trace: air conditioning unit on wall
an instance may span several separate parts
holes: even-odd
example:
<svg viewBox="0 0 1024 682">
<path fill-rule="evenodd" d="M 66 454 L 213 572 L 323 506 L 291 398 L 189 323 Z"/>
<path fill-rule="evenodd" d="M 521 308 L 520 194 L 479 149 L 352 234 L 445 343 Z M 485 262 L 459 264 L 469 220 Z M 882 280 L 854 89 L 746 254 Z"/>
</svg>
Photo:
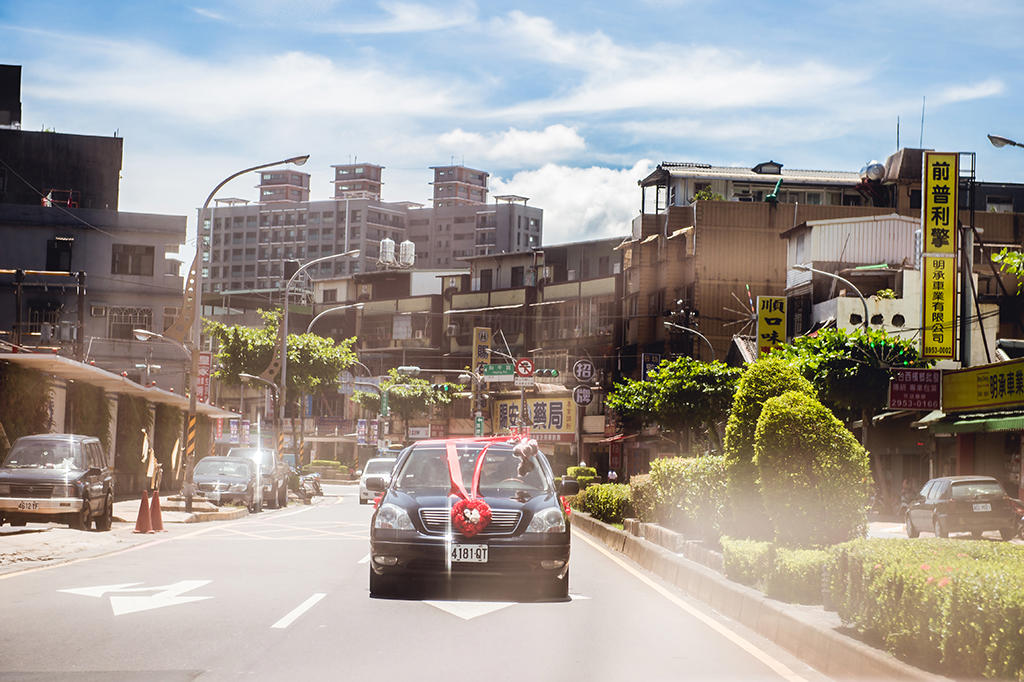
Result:
<svg viewBox="0 0 1024 682">
<path fill-rule="evenodd" d="M 91 305 L 90 308 L 90 315 L 93 317 L 107 317 L 107 307 L 99 305 Z"/>
</svg>

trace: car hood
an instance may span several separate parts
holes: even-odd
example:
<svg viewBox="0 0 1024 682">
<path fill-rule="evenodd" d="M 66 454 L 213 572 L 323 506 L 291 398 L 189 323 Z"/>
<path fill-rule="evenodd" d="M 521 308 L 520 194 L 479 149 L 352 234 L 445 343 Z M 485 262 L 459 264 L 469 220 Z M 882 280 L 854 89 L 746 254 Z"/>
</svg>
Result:
<svg viewBox="0 0 1024 682">
<path fill-rule="evenodd" d="M 487 496 L 483 498 L 491 509 L 503 509 L 528 511 L 532 513 L 544 508 L 558 504 L 557 494 L 551 492 L 538 494 L 524 502 L 512 497 L 503 497 Z M 392 491 L 387 501 L 408 509 L 445 507 L 449 505 L 449 496 L 432 492 L 423 494 L 414 492 Z M 454 501 L 450 504 L 455 505 Z"/>
<path fill-rule="evenodd" d="M 61 483 L 77 480 L 85 473 L 81 470 L 73 469 L 17 468 L 2 467 L 0 471 L 0 483 L 42 483 L 46 482 Z"/>
</svg>

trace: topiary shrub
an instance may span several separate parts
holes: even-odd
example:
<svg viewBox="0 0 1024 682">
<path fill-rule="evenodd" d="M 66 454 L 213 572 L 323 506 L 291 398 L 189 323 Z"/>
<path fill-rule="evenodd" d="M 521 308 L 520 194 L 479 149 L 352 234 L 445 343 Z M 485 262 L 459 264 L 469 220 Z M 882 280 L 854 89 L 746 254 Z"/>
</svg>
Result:
<svg viewBox="0 0 1024 682">
<path fill-rule="evenodd" d="M 630 498 L 634 513 L 641 521 L 650 523 L 656 521 L 655 515 L 657 499 L 657 489 L 649 474 L 633 475 L 629 481 L 630 491 Z"/>
<path fill-rule="evenodd" d="M 866 451 L 830 411 L 814 398 L 802 392 L 791 391 L 767 401 L 758 420 L 755 438 L 755 463 L 758 469 L 760 490 L 766 512 L 772 523 L 776 540 L 780 545 L 791 547 L 827 546 L 865 535 L 866 513 L 871 481 L 870 463 Z"/>
<path fill-rule="evenodd" d="M 791 549 L 780 547 L 775 550 L 772 565 L 765 580 L 765 591 L 768 596 L 787 602 L 806 604 L 821 604 L 823 592 L 823 572 L 830 559 L 829 551 L 816 549 Z"/>
<path fill-rule="evenodd" d="M 738 539 L 726 537 L 722 537 L 720 541 L 722 549 L 724 574 L 730 579 L 743 584 L 754 586 L 762 585 L 766 580 L 773 564 L 774 547 L 771 542 L 746 539 Z"/>
<path fill-rule="evenodd" d="M 607 523 L 622 523 L 623 519 L 631 515 L 632 511 L 629 498 L 630 486 L 626 484 L 594 484 L 581 493 L 586 509 L 594 518 Z"/>
<path fill-rule="evenodd" d="M 582 476 L 596 478 L 597 476 L 597 471 L 595 467 L 581 466 L 569 466 L 566 471 L 566 476 L 578 479 Z"/>
<path fill-rule="evenodd" d="M 655 515 L 657 522 L 669 528 L 683 532 L 697 534 L 704 540 L 717 541 L 721 534 L 726 507 L 726 476 L 725 459 L 721 456 L 663 458 L 652 461 L 650 478 L 655 490 Z"/>
<path fill-rule="evenodd" d="M 317 459 L 310 462 L 310 466 L 317 467 L 329 468 L 333 468 L 337 469 L 343 467 L 339 462 L 332 460 L 327 460 Z"/>
<path fill-rule="evenodd" d="M 771 529 L 766 520 L 757 482 L 757 471 L 754 462 L 754 441 L 757 424 L 764 403 L 771 398 L 793 390 L 812 396 L 816 395 L 813 385 L 785 360 L 770 355 L 749 365 L 740 379 L 726 428 L 724 445 L 726 461 L 727 489 L 731 510 L 731 518 L 728 523 L 729 532 L 736 537 L 771 538 Z"/>
</svg>

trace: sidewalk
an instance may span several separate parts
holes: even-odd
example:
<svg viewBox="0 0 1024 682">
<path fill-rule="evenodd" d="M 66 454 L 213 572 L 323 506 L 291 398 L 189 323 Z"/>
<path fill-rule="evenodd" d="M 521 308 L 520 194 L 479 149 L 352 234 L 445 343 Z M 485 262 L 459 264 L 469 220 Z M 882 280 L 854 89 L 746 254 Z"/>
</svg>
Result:
<svg viewBox="0 0 1024 682">
<path fill-rule="evenodd" d="M 161 499 L 161 517 L 164 524 L 173 523 L 192 523 L 208 521 L 221 521 L 238 519 L 247 515 L 248 511 L 242 506 L 228 506 L 218 507 L 204 500 L 195 499 L 193 503 L 193 511 L 189 513 L 184 511 L 184 502 L 173 498 Z M 114 502 L 114 521 L 135 524 L 140 506 L 140 499 Z"/>
</svg>

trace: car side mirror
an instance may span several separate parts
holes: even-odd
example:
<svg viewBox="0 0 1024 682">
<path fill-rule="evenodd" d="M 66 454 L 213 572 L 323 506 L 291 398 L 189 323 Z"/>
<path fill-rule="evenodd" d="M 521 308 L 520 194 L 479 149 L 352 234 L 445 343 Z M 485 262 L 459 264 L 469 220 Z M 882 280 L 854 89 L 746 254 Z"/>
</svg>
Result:
<svg viewBox="0 0 1024 682">
<path fill-rule="evenodd" d="M 578 480 L 571 478 L 563 478 L 562 480 L 556 483 L 556 489 L 559 494 L 564 495 L 575 495 L 579 493 L 579 484 Z"/>
<path fill-rule="evenodd" d="M 387 486 L 387 477 L 380 475 L 371 475 L 367 477 L 365 482 L 367 490 L 374 492 L 383 492 Z"/>
<path fill-rule="evenodd" d="M 363 472 L 362 469 L 357 469 L 355 473 L 357 477 L 358 476 L 361 476 Z"/>
</svg>

